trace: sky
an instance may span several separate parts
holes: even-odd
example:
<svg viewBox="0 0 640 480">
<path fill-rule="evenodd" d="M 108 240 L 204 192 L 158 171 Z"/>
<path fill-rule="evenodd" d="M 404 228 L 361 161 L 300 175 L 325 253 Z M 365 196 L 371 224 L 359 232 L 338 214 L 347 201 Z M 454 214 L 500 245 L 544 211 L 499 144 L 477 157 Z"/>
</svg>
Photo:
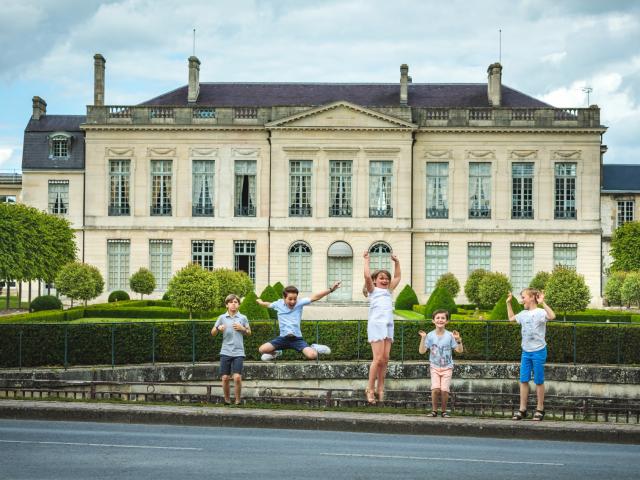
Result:
<svg viewBox="0 0 640 480">
<path fill-rule="evenodd" d="M 604 163 L 640 163 L 640 1 L 627 0 L 241 0 L 0 0 L 0 171 L 20 170 L 24 129 L 31 115 L 31 98 L 37 95 L 47 100 L 47 114 L 86 114 L 86 105 L 93 102 L 93 55 L 100 52 L 106 59 L 105 105 L 137 104 L 188 83 L 187 59 L 193 52 L 193 29 L 196 29 L 195 53 L 201 62 L 201 82 L 399 82 L 399 66 L 406 62 L 415 83 L 485 83 L 487 66 L 500 59 L 503 66 L 502 83 L 558 107 L 584 107 L 595 103 L 601 108 L 601 122 L 609 128 L 603 139 L 608 148 Z M 592 88 L 588 100 L 584 88 Z"/>
</svg>

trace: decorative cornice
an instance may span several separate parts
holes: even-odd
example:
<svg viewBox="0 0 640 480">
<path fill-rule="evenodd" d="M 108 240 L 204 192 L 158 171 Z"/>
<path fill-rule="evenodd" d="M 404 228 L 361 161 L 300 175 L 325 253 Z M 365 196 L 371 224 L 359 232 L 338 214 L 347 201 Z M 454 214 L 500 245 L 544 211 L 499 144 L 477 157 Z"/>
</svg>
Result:
<svg viewBox="0 0 640 480">
<path fill-rule="evenodd" d="M 218 157 L 218 148 L 204 147 L 189 147 L 189 157 Z"/>
<path fill-rule="evenodd" d="M 552 152 L 552 158 L 555 160 L 575 160 L 581 158 L 581 150 L 557 150 Z"/>
<path fill-rule="evenodd" d="M 363 148 L 364 153 L 369 157 L 391 157 L 391 156 L 395 157 L 399 155 L 401 151 L 401 149 L 397 147 L 372 147 L 370 148 Z"/>
<path fill-rule="evenodd" d="M 441 150 L 426 150 L 424 154 L 425 159 L 426 158 L 439 159 L 451 159 L 452 157 L 452 150 L 447 150 L 443 149 Z"/>
<path fill-rule="evenodd" d="M 285 152 L 290 153 L 316 153 L 320 151 L 320 147 L 300 146 L 284 146 L 280 148 Z"/>
<path fill-rule="evenodd" d="M 495 150 L 466 150 L 466 159 L 478 159 L 482 160 L 495 159 Z"/>
<path fill-rule="evenodd" d="M 527 128 L 517 127 L 454 127 L 440 126 L 430 127 L 422 126 L 415 132 L 420 133 L 469 133 L 484 134 L 507 133 L 511 134 L 516 133 L 539 134 L 601 134 L 606 132 L 608 128 L 541 128 L 531 127 Z"/>
<path fill-rule="evenodd" d="M 121 156 L 134 157 L 134 148 L 130 147 L 105 147 L 105 156 L 109 157 L 112 156 Z"/>
<path fill-rule="evenodd" d="M 176 125 L 152 125 L 148 124 L 144 125 L 120 124 L 102 124 L 98 125 L 84 124 L 80 126 L 81 130 L 90 131 L 258 131 L 267 133 L 263 125 L 250 126 L 244 125 L 206 125 L 202 124 Z"/>
<path fill-rule="evenodd" d="M 231 151 L 232 157 L 255 158 L 259 156 L 260 152 L 260 148 L 232 148 Z"/>
<path fill-rule="evenodd" d="M 152 156 L 157 157 L 159 156 L 164 157 L 175 157 L 177 152 L 176 147 L 148 147 L 147 150 L 147 158 Z"/>
<path fill-rule="evenodd" d="M 513 159 L 536 159 L 538 156 L 538 150 L 514 150 L 510 152 L 510 158 Z"/>
</svg>

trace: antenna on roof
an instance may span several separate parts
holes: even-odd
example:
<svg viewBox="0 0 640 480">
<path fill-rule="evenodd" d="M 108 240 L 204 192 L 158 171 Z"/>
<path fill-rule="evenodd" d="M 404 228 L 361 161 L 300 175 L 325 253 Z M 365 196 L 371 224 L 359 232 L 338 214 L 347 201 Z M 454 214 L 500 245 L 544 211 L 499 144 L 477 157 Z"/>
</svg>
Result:
<svg viewBox="0 0 640 480">
<path fill-rule="evenodd" d="M 193 51 L 192 55 L 195 56 L 195 46 L 196 34 L 196 30 L 197 29 L 193 28 Z"/>
<path fill-rule="evenodd" d="M 499 62 L 501 65 L 501 29 L 499 29 Z"/>
<path fill-rule="evenodd" d="M 586 93 L 587 97 L 587 109 L 590 105 L 590 94 L 593 90 L 593 88 L 589 86 L 586 86 L 582 88 L 582 91 Z"/>
</svg>

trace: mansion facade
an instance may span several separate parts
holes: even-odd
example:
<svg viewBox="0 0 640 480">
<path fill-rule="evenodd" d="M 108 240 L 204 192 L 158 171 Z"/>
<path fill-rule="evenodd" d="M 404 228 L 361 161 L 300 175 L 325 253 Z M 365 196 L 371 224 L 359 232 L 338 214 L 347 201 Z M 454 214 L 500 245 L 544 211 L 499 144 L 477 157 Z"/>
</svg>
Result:
<svg viewBox="0 0 640 480">
<path fill-rule="evenodd" d="M 507 273 L 516 292 L 525 287 L 538 270 L 551 271 L 556 264 L 569 265 L 585 276 L 595 306 L 601 303 L 603 267 L 601 205 L 603 134 L 599 108 L 556 108 L 502 84 L 502 65 L 490 65 L 487 84 L 443 84 L 413 83 L 404 64 L 398 84 L 262 83 L 200 83 L 198 58 L 190 56 L 187 85 L 137 105 L 105 105 L 105 59 L 98 54 L 95 59 L 94 101 L 85 116 L 47 115 L 45 100 L 34 96 L 32 117 L 25 131 L 21 202 L 68 218 L 76 232 L 80 259 L 101 269 L 108 290 L 129 290 L 128 277 L 143 266 L 155 273 L 159 297 L 173 274 L 191 261 L 208 268 L 225 267 L 248 272 L 258 291 L 275 281 L 297 285 L 304 295 L 322 289 L 339 279 L 344 285 L 328 297 L 329 302 L 362 301 L 363 252 L 370 252 L 373 268 L 391 268 L 390 252 L 400 257 L 403 284 L 410 283 L 423 303 L 441 274 L 451 271 L 463 285 L 470 271 L 479 268 Z M 463 291 L 456 301 L 465 302 Z"/>
</svg>

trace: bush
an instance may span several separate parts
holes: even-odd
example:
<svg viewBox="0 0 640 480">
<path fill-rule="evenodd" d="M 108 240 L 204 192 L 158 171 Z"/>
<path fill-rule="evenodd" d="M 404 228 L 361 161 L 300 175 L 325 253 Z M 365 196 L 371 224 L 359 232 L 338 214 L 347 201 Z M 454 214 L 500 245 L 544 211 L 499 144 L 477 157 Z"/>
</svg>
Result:
<svg viewBox="0 0 640 480">
<path fill-rule="evenodd" d="M 604 292 L 604 296 L 609 306 L 617 305 L 619 306 L 623 305 L 621 290 L 622 286 L 627 275 L 627 272 L 619 271 L 621 272 L 613 272 L 608 278 L 605 287 Z"/>
<path fill-rule="evenodd" d="M 638 305 L 640 308 L 640 272 L 630 272 L 626 277 L 620 291 L 622 300 L 625 304 L 630 305 Z"/>
<path fill-rule="evenodd" d="M 140 293 L 140 299 L 142 299 L 144 294 L 150 295 L 156 288 L 156 281 L 153 273 L 149 270 L 143 267 L 142 267 L 130 277 L 129 282 L 131 290 L 136 293 Z"/>
<path fill-rule="evenodd" d="M 284 286 L 281 282 L 277 281 L 273 286 L 274 291 L 275 291 L 278 296 L 278 299 L 283 297 Z"/>
<path fill-rule="evenodd" d="M 217 293 L 213 303 L 217 307 L 223 307 L 226 296 L 230 294 L 234 294 L 241 298 L 253 291 L 254 287 L 250 277 L 244 272 L 238 272 L 228 269 L 221 268 L 212 270 L 213 280 L 216 286 Z"/>
<path fill-rule="evenodd" d="M 435 285 L 435 288 L 443 287 L 448 291 L 452 298 L 455 298 L 460 290 L 460 285 L 454 274 L 449 272 L 442 275 L 437 281 Z"/>
<path fill-rule="evenodd" d="M 464 287 L 465 296 L 467 297 L 468 301 L 474 304 L 479 308 L 481 304 L 479 294 L 479 285 L 481 281 L 489 272 L 483 269 L 477 269 L 472 271 L 468 277 Z"/>
<path fill-rule="evenodd" d="M 55 282 L 56 288 L 60 294 L 67 296 L 72 300 L 81 300 L 85 302 L 99 296 L 102 291 L 104 286 L 104 282 L 100 273 L 96 267 L 80 262 L 71 262 L 62 267 L 56 277 Z"/>
<path fill-rule="evenodd" d="M 509 294 L 504 294 L 498 301 L 495 305 L 493 309 L 489 314 L 488 319 L 493 320 L 509 320 L 507 309 L 506 299 Z M 511 304 L 514 314 L 516 314 L 524 309 L 519 303 L 516 298 L 517 297 L 512 297 Z"/>
<path fill-rule="evenodd" d="M 130 296 L 129 295 L 126 291 L 120 290 L 116 290 L 111 292 L 108 298 L 109 303 L 125 301 L 130 300 Z"/>
<path fill-rule="evenodd" d="M 190 320 L 194 312 L 201 312 L 211 310 L 215 305 L 215 300 L 218 293 L 218 286 L 213 280 L 213 274 L 209 271 L 203 269 L 199 264 L 191 263 L 180 270 L 170 279 L 168 286 L 168 292 L 173 305 L 188 311 Z"/>
<path fill-rule="evenodd" d="M 271 303 L 278 300 L 279 298 L 274 288 L 268 285 L 262 292 L 259 298 L 264 301 Z M 270 318 L 276 321 L 277 317 L 277 312 L 272 309 L 267 309 L 269 317 Z"/>
<path fill-rule="evenodd" d="M 613 233 L 610 253 L 613 259 L 611 266 L 611 271 L 635 271 L 640 270 L 640 222 L 636 221 L 626 222 L 618 227 Z"/>
<path fill-rule="evenodd" d="M 267 320 L 270 318 L 269 314 L 268 309 L 259 305 L 256 301 L 258 297 L 254 292 L 250 292 L 245 295 L 239 309 L 240 313 L 246 316 L 249 321 L 260 320 Z"/>
<path fill-rule="evenodd" d="M 549 272 L 541 271 L 537 273 L 531 281 L 529 285 L 530 288 L 534 288 L 538 290 L 544 290 L 547 282 L 551 275 Z M 519 293 L 521 292 L 516 292 Z"/>
<path fill-rule="evenodd" d="M 165 301 L 170 301 L 169 293 L 167 292 L 165 292 L 162 297 L 162 300 Z"/>
<path fill-rule="evenodd" d="M 546 285 L 545 292 L 545 302 L 554 310 L 557 316 L 561 312 L 575 312 L 583 310 L 588 306 L 591 297 L 589 289 L 586 285 L 584 280 L 584 276 L 579 274 L 573 269 L 562 266 L 557 266 L 553 271 Z"/>
<path fill-rule="evenodd" d="M 430 296 L 425 306 L 424 313 L 425 318 L 431 319 L 433 311 L 442 309 L 447 310 L 450 314 L 457 313 L 457 308 L 455 303 L 449 292 L 445 288 L 441 287 L 435 289 Z"/>
<path fill-rule="evenodd" d="M 415 292 L 410 285 L 407 284 L 401 291 L 396 298 L 395 307 L 398 310 L 412 310 L 413 306 L 419 304 L 419 301 Z"/>
<path fill-rule="evenodd" d="M 50 295 L 45 295 L 34 298 L 30 305 L 30 311 L 35 312 L 50 310 L 61 310 L 63 307 L 62 302 L 57 297 Z"/>
<path fill-rule="evenodd" d="M 478 295 L 481 307 L 488 309 L 492 309 L 503 295 L 508 294 L 512 288 L 511 284 L 507 276 L 498 272 L 488 272 L 480 281 L 478 289 Z"/>
</svg>

